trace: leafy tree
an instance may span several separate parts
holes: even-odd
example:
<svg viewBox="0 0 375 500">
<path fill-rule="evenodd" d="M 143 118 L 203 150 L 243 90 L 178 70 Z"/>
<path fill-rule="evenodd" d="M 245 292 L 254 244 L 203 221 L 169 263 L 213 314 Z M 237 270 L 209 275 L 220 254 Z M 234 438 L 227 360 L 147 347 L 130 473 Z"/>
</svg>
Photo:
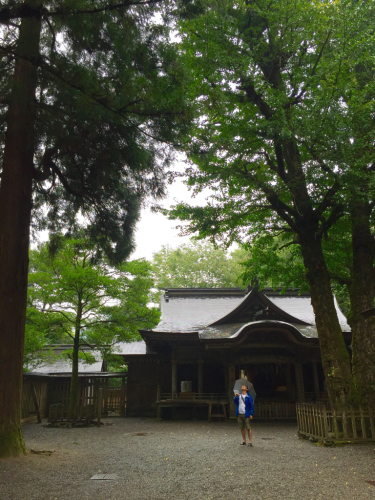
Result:
<svg viewBox="0 0 375 500">
<path fill-rule="evenodd" d="M 24 372 L 36 367 L 40 364 L 49 360 L 52 361 L 57 358 L 53 354 L 52 350 L 46 350 L 48 344 L 70 343 L 70 338 L 65 332 L 65 320 L 58 315 L 46 314 L 42 311 L 46 304 L 38 308 L 39 304 L 35 305 L 28 305 L 26 316 L 25 334 L 24 357 L 24 364 L 23 362 Z M 30 298 L 29 294 L 28 303 Z"/>
<path fill-rule="evenodd" d="M 22 367 L 27 289 L 29 233 L 31 216 L 36 228 L 45 227 L 57 232 L 63 227 L 75 228 L 77 217 L 85 215 L 91 238 L 97 240 L 113 262 L 124 260 L 133 248 L 132 235 L 142 201 L 147 194 L 162 195 L 164 187 L 163 166 L 170 159 L 166 146 L 177 141 L 190 122 L 183 93 L 183 72 L 174 45 L 169 42 L 167 25 L 156 24 L 157 13 L 168 4 L 158 0 L 140 0 L 117 2 L 101 0 L 56 1 L 30 0 L 16 2 L 8 0 L 0 5 L 0 22 L 2 29 L 0 83 L 2 97 L 0 105 L 0 140 L 3 153 L 0 194 L 0 280 L 2 284 L 0 296 L 0 328 L 3 337 L 0 350 L 0 407 L 4 409 L 0 416 L 0 456 L 17 455 L 25 451 L 20 424 Z"/>
<path fill-rule="evenodd" d="M 211 2 L 206 6 L 200 2 L 194 2 L 195 11 L 190 8 L 181 13 L 185 16 L 181 24 L 182 48 L 196 84 L 191 88 L 200 114 L 187 149 L 193 164 L 188 171 L 189 183 L 197 191 L 209 186 L 213 190 L 212 201 L 207 207 L 190 207 L 181 203 L 170 215 L 190 222 L 190 231 L 211 239 L 226 234 L 229 240 L 251 238 L 267 233 L 284 232 L 290 235 L 289 242 L 299 245 L 314 308 L 328 390 L 332 404 L 338 408 L 354 395 L 351 367 L 334 306 L 329 274 L 323 251 L 323 240 L 359 192 L 356 187 L 360 178 L 371 187 L 369 166 L 372 160 L 374 137 L 373 116 L 369 96 L 373 95 L 373 82 L 358 87 L 355 76 L 355 68 L 359 61 L 369 62 L 373 48 L 365 40 L 373 40 L 373 5 L 366 2 L 288 2 L 249 1 L 245 3 L 229 0 L 221 3 Z M 360 121 L 364 127 L 361 138 L 357 133 Z"/>
<path fill-rule="evenodd" d="M 239 277 L 243 271 L 242 262 L 248 259 L 248 253 L 239 249 L 235 249 L 229 256 L 226 250 L 217 247 L 207 242 L 200 242 L 192 240 L 190 244 L 184 244 L 175 249 L 173 249 L 168 246 L 163 246 L 161 250 L 153 255 L 153 259 L 152 266 L 155 278 L 155 284 L 158 289 L 170 288 L 199 287 L 203 288 L 228 287 L 232 287 L 239 286 Z"/>
<path fill-rule="evenodd" d="M 267 234 L 251 241 L 244 245 L 252 257 L 244 263 L 244 270 L 242 278 L 246 283 L 257 277 L 260 287 L 269 286 L 276 288 L 280 288 L 284 291 L 288 288 L 300 288 L 302 292 L 309 290 L 300 249 L 298 245 L 288 246 L 289 235 L 275 236 Z M 338 245 L 338 240 L 334 241 L 331 233 L 329 237 L 324 243 L 324 253 L 330 275 L 333 291 L 343 312 L 348 318 L 350 323 L 350 302 L 347 284 L 350 279 L 351 254 L 346 253 L 351 242 L 347 240 L 346 248 Z"/>
<path fill-rule="evenodd" d="M 111 353 L 111 347 L 117 341 L 128 341 L 139 338 L 138 328 L 152 328 L 158 322 L 159 314 L 155 308 L 148 309 L 149 295 L 152 284 L 149 264 L 142 260 L 125 263 L 115 268 L 109 267 L 107 259 L 99 254 L 96 247 L 89 239 L 59 237 L 56 245 L 56 237 L 52 244 L 45 244 L 32 253 L 33 266 L 29 281 L 34 303 L 46 318 L 60 318 L 62 328 L 73 343 L 72 358 L 72 372 L 69 414 L 70 418 L 75 418 L 78 392 L 78 365 L 80 345 L 87 344 L 94 348 L 102 350 L 105 358 Z M 50 253 L 52 245 L 54 252 Z"/>
</svg>

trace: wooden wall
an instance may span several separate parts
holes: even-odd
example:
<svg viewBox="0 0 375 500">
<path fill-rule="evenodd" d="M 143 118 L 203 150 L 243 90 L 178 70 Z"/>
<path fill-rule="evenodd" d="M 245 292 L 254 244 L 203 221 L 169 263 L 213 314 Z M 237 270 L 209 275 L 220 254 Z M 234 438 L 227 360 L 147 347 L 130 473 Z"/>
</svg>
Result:
<svg viewBox="0 0 375 500">
<path fill-rule="evenodd" d="M 21 406 L 21 422 L 24 422 L 37 419 L 37 414 L 33 394 L 33 390 L 35 395 L 41 418 L 46 417 L 48 412 L 48 378 L 34 377 L 36 378 L 24 377 L 23 382 L 23 386 Z"/>
<path fill-rule="evenodd" d="M 171 367 L 170 363 L 165 363 L 156 361 L 140 362 L 129 362 L 128 367 L 127 395 L 126 416 L 134 417 L 143 416 L 156 417 L 156 408 L 154 404 L 157 396 L 157 388 L 160 383 L 162 392 L 167 392 L 171 391 Z"/>
</svg>

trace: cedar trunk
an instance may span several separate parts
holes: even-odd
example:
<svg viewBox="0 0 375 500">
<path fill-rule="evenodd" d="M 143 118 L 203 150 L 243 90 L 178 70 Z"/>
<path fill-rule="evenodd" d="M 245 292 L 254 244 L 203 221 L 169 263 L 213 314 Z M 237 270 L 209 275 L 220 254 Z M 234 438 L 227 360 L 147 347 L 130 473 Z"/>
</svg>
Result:
<svg viewBox="0 0 375 500">
<path fill-rule="evenodd" d="M 304 239 L 300 244 L 306 270 L 306 276 L 309 284 L 312 304 L 314 311 L 321 352 L 322 364 L 325 376 L 329 398 L 334 408 L 340 409 L 350 402 L 353 395 L 353 387 L 349 354 L 346 347 L 337 314 L 330 284 L 330 279 L 322 249 L 321 240 L 313 237 Z"/>
<path fill-rule="evenodd" d="M 23 19 L 20 27 L 12 90 L 7 120 L 7 127 L 0 192 L 0 330 L 1 334 L 0 357 L 0 457 L 20 455 L 26 451 L 22 435 L 20 418 L 21 410 L 24 338 L 27 290 L 29 235 L 32 195 L 33 156 L 34 152 L 35 94 L 37 82 L 37 73 L 36 64 L 39 53 L 39 44 L 41 25 L 40 17 L 36 12 L 35 16 Z M 30 1 L 30 7 L 39 7 L 39 1 Z"/>
<path fill-rule="evenodd" d="M 352 243 L 353 257 L 352 280 L 349 290 L 351 307 L 352 346 L 353 350 L 352 363 L 353 380 L 359 399 L 359 403 L 375 405 L 375 316 L 363 317 L 362 312 L 374 307 L 375 285 L 374 267 L 375 246 L 370 224 L 371 208 L 369 204 L 357 199 L 351 212 L 352 226 Z"/>
</svg>

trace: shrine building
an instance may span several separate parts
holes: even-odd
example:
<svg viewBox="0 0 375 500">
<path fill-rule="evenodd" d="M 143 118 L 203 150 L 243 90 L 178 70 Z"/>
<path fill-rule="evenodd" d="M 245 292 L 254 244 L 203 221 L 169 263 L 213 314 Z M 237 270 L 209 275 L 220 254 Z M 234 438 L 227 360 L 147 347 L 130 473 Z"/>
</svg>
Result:
<svg viewBox="0 0 375 500">
<path fill-rule="evenodd" d="M 233 387 L 236 379 L 246 376 L 253 384 L 257 394 L 255 406 L 257 418 L 295 418 L 295 402 L 326 400 L 327 397 L 318 338 L 310 295 L 296 290 L 289 290 L 281 295 L 279 291 L 266 288 L 261 291 L 256 287 L 243 290 L 239 288 L 181 289 L 167 289 L 161 299 L 161 321 L 153 330 L 140 330 L 143 341 L 121 344 L 121 353 L 128 366 L 126 414 L 130 416 L 157 416 L 169 416 L 172 411 L 185 411 L 186 406 L 195 406 L 192 401 L 203 402 L 212 399 L 226 403 L 230 416 L 234 416 Z M 349 346 L 351 342 L 350 328 L 335 299 L 335 303 L 345 342 Z"/>
</svg>

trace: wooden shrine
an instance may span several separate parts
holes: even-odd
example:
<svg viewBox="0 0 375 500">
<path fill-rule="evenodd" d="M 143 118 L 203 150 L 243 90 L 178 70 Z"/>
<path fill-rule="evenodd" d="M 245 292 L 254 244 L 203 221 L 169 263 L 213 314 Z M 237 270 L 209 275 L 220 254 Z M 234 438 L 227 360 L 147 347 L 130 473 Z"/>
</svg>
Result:
<svg viewBox="0 0 375 500">
<path fill-rule="evenodd" d="M 128 365 L 127 396 L 127 416 L 171 416 L 189 406 L 200 410 L 205 401 L 227 402 L 230 416 L 234 416 L 233 387 L 236 379 L 245 376 L 252 382 L 257 393 L 255 409 L 257 418 L 295 418 L 295 402 L 323 401 L 326 396 L 319 344 L 310 295 L 292 289 L 282 295 L 277 291 L 266 289 L 262 291 L 255 287 L 243 290 L 239 288 L 201 289 L 167 289 L 161 299 L 161 321 L 154 330 L 140 330 L 143 341 L 123 344 L 121 353 Z M 351 338 L 350 329 L 336 302 L 336 307 L 346 343 L 350 346 Z"/>
</svg>

